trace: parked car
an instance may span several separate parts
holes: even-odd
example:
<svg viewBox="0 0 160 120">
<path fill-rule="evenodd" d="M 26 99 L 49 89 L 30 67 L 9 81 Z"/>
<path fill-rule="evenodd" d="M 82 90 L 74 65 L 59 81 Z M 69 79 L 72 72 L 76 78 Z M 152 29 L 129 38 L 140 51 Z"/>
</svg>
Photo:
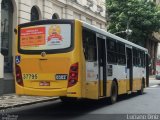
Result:
<svg viewBox="0 0 160 120">
<path fill-rule="evenodd" d="M 160 80 L 160 60 L 157 60 L 156 65 L 156 69 L 155 73 L 156 73 L 155 79 Z"/>
<path fill-rule="evenodd" d="M 155 78 L 156 80 L 160 80 L 160 73 L 156 74 Z"/>
</svg>

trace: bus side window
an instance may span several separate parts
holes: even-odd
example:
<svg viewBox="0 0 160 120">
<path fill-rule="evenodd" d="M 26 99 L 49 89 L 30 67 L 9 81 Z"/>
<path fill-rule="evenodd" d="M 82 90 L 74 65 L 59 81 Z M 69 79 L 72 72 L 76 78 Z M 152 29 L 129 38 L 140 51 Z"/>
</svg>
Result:
<svg viewBox="0 0 160 120">
<path fill-rule="evenodd" d="M 133 48 L 133 65 L 136 66 L 137 66 L 137 49 L 135 48 Z"/>
<path fill-rule="evenodd" d="M 125 44 L 118 42 L 117 43 L 117 58 L 118 56 L 117 60 L 118 64 L 123 65 L 127 64 L 126 63 L 125 50 Z"/>
<path fill-rule="evenodd" d="M 143 58 L 141 58 L 142 56 L 142 51 L 138 50 L 140 49 L 134 48 L 133 49 L 133 65 L 137 67 L 142 67 L 143 65 Z"/>
<path fill-rule="evenodd" d="M 143 66 L 145 69 L 146 63 L 146 55 L 144 51 L 143 53 L 144 61 L 143 59 L 144 63 Z"/>
<path fill-rule="evenodd" d="M 141 61 L 140 54 L 140 50 L 137 51 L 138 55 L 138 67 L 141 67 Z"/>
<path fill-rule="evenodd" d="M 94 32 L 84 29 L 83 28 L 82 34 L 83 44 L 83 48 L 86 61 L 91 61 L 89 62 L 96 61 L 97 61 L 97 54 L 96 39 L 96 34 Z"/>
<path fill-rule="evenodd" d="M 110 63 L 113 64 L 117 64 L 117 55 L 116 44 L 116 40 L 110 39 L 112 38 L 107 38 L 107 60 L 110 65 Z"/>
<path fill-rule="evenodd" d="M 140 55 L 141 61 L 141 67 L 145 67 L 145 54 L 142 50 L 141 52 L 141 57 Z"/>
</svg>

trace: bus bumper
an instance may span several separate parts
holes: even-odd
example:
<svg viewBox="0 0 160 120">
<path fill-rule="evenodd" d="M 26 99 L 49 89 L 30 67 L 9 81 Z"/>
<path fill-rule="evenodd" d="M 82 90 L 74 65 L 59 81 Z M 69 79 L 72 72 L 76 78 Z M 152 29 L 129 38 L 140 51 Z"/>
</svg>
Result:
<svg viewBox="0 0 160 120">
<path fill-rule="evenodd" d="M 58 96 L 66 96 L 67 94 L 67 88 L 55 89 L 39 89 L 29 88 L 18 86 L 16 86 L 16 94 L 19 95 L 26 95 L 41 96 L 53 96 L 51 97 Z"/>
</svg>

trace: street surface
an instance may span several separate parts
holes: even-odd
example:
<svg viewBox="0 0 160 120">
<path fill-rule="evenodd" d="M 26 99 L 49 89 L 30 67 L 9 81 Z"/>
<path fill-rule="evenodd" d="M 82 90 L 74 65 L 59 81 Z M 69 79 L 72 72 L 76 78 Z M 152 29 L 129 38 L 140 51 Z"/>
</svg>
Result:
<svg viewBox="0 0 160 120">
<path fill-rule="evenodd" d="M 157 115 L 155 114 L 160 114 L 160 81 L 152 79 L 151 81 L 150 79 L 150 87 L 146 88 L 145 87 L 145 92 L 143 95 L 139 95 L 136 93 L 134 93 L 130 95 L 126 95 L 120 96 L 118 102 L 112 105 L 109 104 L 106 99 L 101 100 L 97 101 L 85 100 L 81 100 L 75 103 L 66 104 L 61 102 L 59 99 L 55 101 L 53 101 L 41 103 L 19 107 L 7 109 L 5 110 L 1 110 L 2 114 L 2 120 L 4 119 L 4 120 L 8 117 L 13 118 L 20 120 L 60 120 L 62 119 L 67 120 L 65 119 L 74 120 L 91 120 L 89 119 L 95 120 L 100 119 L 105 120 L 112 119 L 113 116 L 115 120 L 116 119 L 120 119 L 118 118 L 121 116 L 121 119 L 130 119 L 128 115 L 129 114 L 152 114 Z M 160 115 L 158 116 L 154 116 L 155 118 L 153 119 L 158 119 L 160 120 Z M 121 114 L 124 116 L 119 115 Z"/>
</svg>

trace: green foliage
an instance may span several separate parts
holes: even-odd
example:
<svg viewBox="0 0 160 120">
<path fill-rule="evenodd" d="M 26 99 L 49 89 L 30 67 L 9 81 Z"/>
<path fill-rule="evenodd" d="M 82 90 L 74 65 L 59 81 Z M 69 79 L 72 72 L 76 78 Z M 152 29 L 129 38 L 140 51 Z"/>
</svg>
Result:
<svg viewBox="0 0 160 120">
<path fill-rule="evenodd" d="M 155 3 L 150 1 L 151 0 L 106 0 L 106 4 L 108 15 L 108 20 L 107 18 L 108 24 L 108 31 L 112 33 L 115 33 L 121 31 L 125 31 L 127 28 L 127 23 L 130 29 L 133 31 L 131 35 L 129 36 L 129 40 L 142 46 L 145 46 L 145 40 L 149 38 L 152 35 L 153 31 L 157 32 L 160 28 L 160 9 Z M 126 38 L 126 34 L 124 33 L 119 33 L 121 34 L 116 34 L 121 37 Z"/>
</svg>

